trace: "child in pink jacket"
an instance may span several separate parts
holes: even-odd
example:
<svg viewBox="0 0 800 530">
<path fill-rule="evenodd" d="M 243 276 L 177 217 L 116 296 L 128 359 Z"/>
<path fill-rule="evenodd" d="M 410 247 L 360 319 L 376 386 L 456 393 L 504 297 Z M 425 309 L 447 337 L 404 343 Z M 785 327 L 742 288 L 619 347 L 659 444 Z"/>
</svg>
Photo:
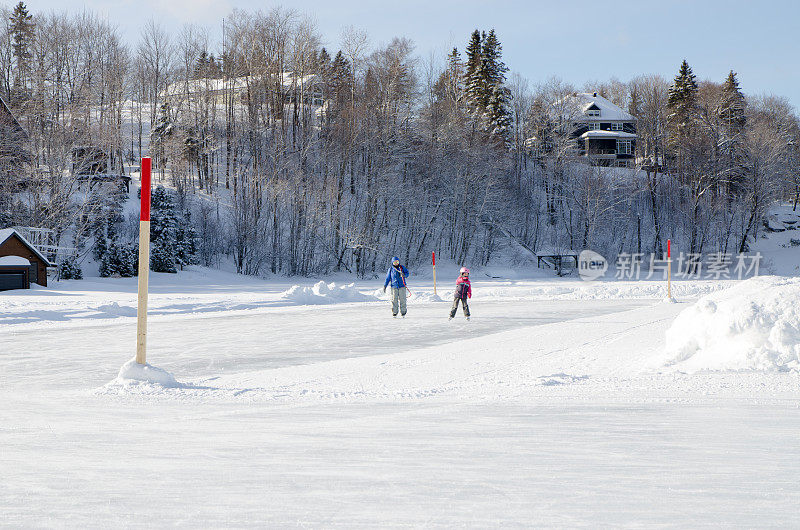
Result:
<svg viewBox="0 0 800 530">
<path fill-rule="evenodd" d="M 456 283 L 455 298 L 450 313 L 449 319 L 453 319 L 455 315 L 460 301 L 462 305 L 463 313 L 468 321 L 470 318 L 470 312 L 467 299 L 471 297 L 471 286 L 469 278 L 469 269 L 463 266 L 460 271 L 460 275 Z"/>
</svg>

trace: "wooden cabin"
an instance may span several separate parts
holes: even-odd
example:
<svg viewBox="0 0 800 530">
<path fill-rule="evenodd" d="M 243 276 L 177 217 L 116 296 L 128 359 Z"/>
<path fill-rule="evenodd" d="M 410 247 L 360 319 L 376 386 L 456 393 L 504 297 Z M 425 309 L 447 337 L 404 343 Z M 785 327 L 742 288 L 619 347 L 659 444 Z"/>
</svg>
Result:
<svg viewBox="0 0 800 530">
<path fill-rule="evenodd" d="M 54 266 L 41 252 L 32 245 L 16 230 L 12 228 L 0 229 L 0 290 L 21 289 L 30 288 L 31 282 L 47 287 L 47 267 Z"/>
</svg>

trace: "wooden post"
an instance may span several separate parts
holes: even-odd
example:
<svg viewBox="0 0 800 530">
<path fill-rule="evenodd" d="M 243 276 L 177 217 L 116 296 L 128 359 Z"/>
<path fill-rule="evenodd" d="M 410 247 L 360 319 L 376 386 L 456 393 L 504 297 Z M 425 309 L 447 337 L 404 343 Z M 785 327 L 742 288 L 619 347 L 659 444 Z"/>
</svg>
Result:
<svg viewBox="0 0 800 530">
<path fill-rule="evenodd" d="M 432 252 L 433 275 L 433 279 L 434 295 L 438 294 L 437 293 L 436 288 L 436 275 L 435 256 L 435 252 Z"/>
<path fill-rule="evenodd" d="M 672 240 L 668 239 L 667 244 L 667 250 L 668 272 L 668 299 L 672 300 L 671 293 L 671 241 Z"/>
<path fill-rule="evenodd" d="M 151 157 L 142 157 L 141 162 L 141 171 L 140 175 L 141 185 L 141 202 L 139 248 L 138 281 L 137 339 L 136 362 L 140 364 L 146 364 L 147 307 L 148 303 L 148 288 L 150 233 L 150 207 L 151 185 Z"/>
</svg>

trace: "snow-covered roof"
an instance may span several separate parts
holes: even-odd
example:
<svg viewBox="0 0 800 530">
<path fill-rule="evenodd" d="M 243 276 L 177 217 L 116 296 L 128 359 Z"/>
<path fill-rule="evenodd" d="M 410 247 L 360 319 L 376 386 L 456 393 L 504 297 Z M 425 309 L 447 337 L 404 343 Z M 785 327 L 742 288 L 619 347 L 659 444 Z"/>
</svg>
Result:
<svg viewBox="0 0 800 530">
<path fill-rule="evenodd" d="M 574 98 L 584 114 L 592 105 L 596 105 L 600 112 L 600 116 L 585 116 L 586 120 L 591 121 L 634 121 L 635 119 L 632 115 L 627 112 L 607 99 L 595 93 L 577 93 L 570 97 Z"/>
<path fill-rule="evenodd" d="M 22 236 L 18 231 L 13 228 L 7 228 L 5 229 L 0 229 L 0 246 L 7 241 L 12 235 L 16 235 L 22 242 L 25 245 L 38 257 L 48 266 L 54 266 L 41 252 Z"/>
<path fill-rule="evenodd" d="M 580 138 L 609 138 L 632 139 L 637 138 L 636 134 L 629 133 L 621 131 L 595 130 L 591 130 L 582 134 Z"/>
<path fill-rule="evenodd" d="M 0 266 L 30 266 L 30 262 L 26 259 L 22 257 L 18 256 L 4 256 L 0 258 Z"/>
</svg>

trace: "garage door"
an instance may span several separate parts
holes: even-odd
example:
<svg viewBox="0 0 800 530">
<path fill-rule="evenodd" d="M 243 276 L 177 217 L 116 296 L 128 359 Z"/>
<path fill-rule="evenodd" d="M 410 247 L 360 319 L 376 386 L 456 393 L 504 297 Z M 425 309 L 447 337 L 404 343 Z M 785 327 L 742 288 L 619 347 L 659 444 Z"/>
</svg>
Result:
<svg viewBox="0 0 800 530">
<path fill-rule="evenodd" d="M 14 289 L 23 289 L 25 286 L 25 273 L 19 272 L 20 273 L 15 272 L 13 273 L 0 273 L 0 291 Z"/>
</svg>

